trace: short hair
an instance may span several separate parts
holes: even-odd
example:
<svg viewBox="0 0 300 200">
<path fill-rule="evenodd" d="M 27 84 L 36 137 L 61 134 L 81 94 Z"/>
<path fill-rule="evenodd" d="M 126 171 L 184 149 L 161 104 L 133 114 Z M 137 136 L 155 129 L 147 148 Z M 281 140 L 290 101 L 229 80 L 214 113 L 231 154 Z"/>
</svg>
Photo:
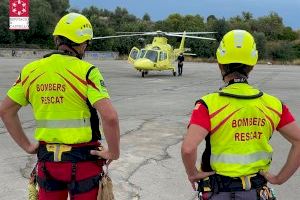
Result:
<svg viewBox="0 0 300 200">
<path fill-rule="evenodd" d="M 63 45 L 72 46 L 79 46 L 80 44 L 74 42 L 67 38 L 63 36 L 55 36 L 55 40 L 56 39 L 58 40 L 58 44 L 55 45 L 58 46 Z"/>
<path fill-rule="evenodd" d="M 246 65 L 241 63 L 232 63 L 228 64 L 222 64 L 221 63 L 222 69 L 224 72 L 223 78 L 224 77 L 232 73 L 236 72 L 247 77 L 248 77 L 249 72 L 253 69 L 253 66 Z"/>
</svg>

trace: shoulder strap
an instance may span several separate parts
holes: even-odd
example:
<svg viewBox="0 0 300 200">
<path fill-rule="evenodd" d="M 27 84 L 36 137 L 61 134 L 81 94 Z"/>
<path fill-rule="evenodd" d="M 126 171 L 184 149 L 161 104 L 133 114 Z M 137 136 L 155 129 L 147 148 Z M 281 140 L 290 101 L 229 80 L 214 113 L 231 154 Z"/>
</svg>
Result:
<svg viewBox="0 0 300 200">
<path fill-rule="evenodd" d="M 89 108 L 91 115 L 90 121 L 91 125 L 92 133 L 92 141 L 101 140 L 101 133 L 99 127 L 99 119 L 97 111 L 91 104 L 89 100 L 87 98 L 87 104 Z M 94 68 L 96 68 L 97 67 L 93 66 L 92 67 L 91 66 L 87 72 L 86 77 L 86 82 L 88 79 L 89 75 Z"/>
<path fill-rule="evenodd" d="M 52 55 L 56 54 L 65 55 L 69 55 L 69 54 L 62 52 L 58 51 L 54 51 L 54 52 L 49 53 L 43 56 L 43 58 L 46 58 L 51 56 Z"/>
<path fill-rule="evenodd" d="M 219 92 L 218 92 L 220 96 L 224 96 L 229 97 L 241 99 L 253 99 L 258 98 L 262 96 L 263 96 L 263 92 L 261 91 L 260 90 L 258 94 L 248 96 L 242 95 L 233 94 L 227 93 L 221 91 Z"/>
<path fill-rule="evenodd" d="M 93 66 L 92 67 L 91 66 L 87 72 L 86 76 L 86 80 L 88 80 L 89 75 L 94 68 L 95 68 L 97 67 Z"/>
</svg>

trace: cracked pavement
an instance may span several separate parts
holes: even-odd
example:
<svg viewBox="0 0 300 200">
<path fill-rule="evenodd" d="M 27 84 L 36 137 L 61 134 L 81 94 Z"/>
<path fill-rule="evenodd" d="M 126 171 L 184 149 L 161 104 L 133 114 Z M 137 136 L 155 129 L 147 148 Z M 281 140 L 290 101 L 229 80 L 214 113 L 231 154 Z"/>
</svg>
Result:
<svg viewBox="0 0 300 200">
<path fill-rule="evenodd" d="M 193 191 L 187 179 L 182 163 L 180 153 L 181 142 L 187 126 L 190 114 L 194 106 L 194 102 L 202 96 L 210 92 L 216 91 L 222 84 L 217 65 L 204 63 L 184 63 L 183 77 L 173 77 L 171 71 L 151 72 L 143 78 L 125 61 L 90 61 L 99 67 L 104 77 L 114 105 L 118 112 L 120 120 L 121 136 L 121 155 L 119 160 L 112 163 L 109 172 L 113 181 L 116 200 L 176 200 L 195 199 L 196 195 Z M 28 155 L 16 146 L 3 127 L 3 123 L 0 120 L 0 174 L 2 180 L 0 184 L 0 199 L 7 199 L 22 200 L 27 198 L 27 179 L 35 162 L 35 156 Z M 299 78 L 300 66 L 258 65 L 250 75 L 250 83 L 271 94 L 279 96 L 288 106 L 297 119 L 300 114 L 299 92 L 300 86 Z M 6 92 L 16 79 L 22 67 L 32 60 L 26 59 L 14 59 L 0 58 L 1 63 L 0 74 L 0 102 L 4 97 Z M 276 132 L 271 141 L 274 146 L 274 152 L 272 168 L 272 172 L 278 172 L 286 159 L 290 145 Z M 289 194 L 290 199 L 297 199 L 300 194 L 300 175 L 299 170 L 286 184 L 274 187 L 278 194 L 278 199 L 288 199 L 284 194 Z M 34 122 L 30 107 L 21 108 L 20 117 L 27 135 L 31 138 L 34 128 Z M 199 149 L 199 155 L 203 148 L 202 144 Z"/>
</svg>

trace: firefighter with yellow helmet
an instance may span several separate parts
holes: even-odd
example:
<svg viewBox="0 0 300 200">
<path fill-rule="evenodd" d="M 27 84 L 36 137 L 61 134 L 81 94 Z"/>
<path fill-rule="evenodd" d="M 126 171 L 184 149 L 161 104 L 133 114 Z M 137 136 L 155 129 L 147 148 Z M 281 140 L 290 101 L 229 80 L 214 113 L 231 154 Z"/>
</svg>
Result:
<svg viewBox="0 0 300 200">
<path fill-rule="evenodd" d="M 296 123 L 293 115 L 289 112 L 288 107 L 277 98 L 261 91 L 247 83 L 249 73 L 257 62 L 258 54 L 253 36 L 249 32 L 242 30 L 234 30 L 227 33 L 223 38 L 216 53 L 219 66 L 223 79 L 226 85 L 218 91 L 207 95 L 198 100 L 192 113 L 187 133 L 182 144 L 182 157 L 188 178 L 195 190 L 198 182 L 199 198 L 215 200 L 257 200 L 276 199 L 271 189 L 267 186 L 267 182 L 274 184 L 282 184 L 292 176 L 299 166 L 300 148 L 300 129 Z M 271 164 L 273 151 L 269 141 L 276 129 L 292 144 L 289 155 L 285 164 L 276 176 L 268 172 Z M 202 156 L 201 169 L 196 169 L 197 147 L 205 139 L 207 145 Z"/>
<path fill-rule="evenodd" d="M 8 92 L 6 97 L 2 102 L 0 108 L 1 117 L 10 135 L 23 150 L 30 154 L 37 154 L 38 159 L 37 172 L 37 182 L 39 186 L 38 198 L 42 200 L 53 199 L 60 200 L 67 199 L 69 194 L 70 199 L 96 199 L 104 160 L 114 160 L 119 158 L 119 123 L 117 113 L 112 104 L 101 73 L 93 64 L 82 60 L 86 49 L 93 36 L 92 25 L 85 16 L 75 13 L 69 13 L 61 18 L 57 24 L 53 33 L 55 43 L 59 51 L 47 55 L 43 58 L 29 63 L 23 68 L 17 81 Z M 34 115 L 36 127 L 34 135 L 39 144 L 32 144 L 23 131 L 17 114 L 20 108 L 29 104 L 31 104 Z M 99 128 L 99 120 L 97 110 L 100 114 L 102 125 L 108 146 L 108 150 L 94 151 L 99 148 L 101 136 Z"/>
</svg>

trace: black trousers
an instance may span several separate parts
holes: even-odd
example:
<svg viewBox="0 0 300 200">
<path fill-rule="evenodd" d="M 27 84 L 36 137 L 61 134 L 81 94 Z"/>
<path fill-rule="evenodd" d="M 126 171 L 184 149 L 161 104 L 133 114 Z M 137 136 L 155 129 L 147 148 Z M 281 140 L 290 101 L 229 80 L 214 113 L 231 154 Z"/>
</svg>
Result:
<svg viewBox="0 0 300 200">
<path fill-rule="evenodd" d="M 178 64 L 178 75 L 182 75 L 183 68 L 183 64 Z"/>
</svg>

